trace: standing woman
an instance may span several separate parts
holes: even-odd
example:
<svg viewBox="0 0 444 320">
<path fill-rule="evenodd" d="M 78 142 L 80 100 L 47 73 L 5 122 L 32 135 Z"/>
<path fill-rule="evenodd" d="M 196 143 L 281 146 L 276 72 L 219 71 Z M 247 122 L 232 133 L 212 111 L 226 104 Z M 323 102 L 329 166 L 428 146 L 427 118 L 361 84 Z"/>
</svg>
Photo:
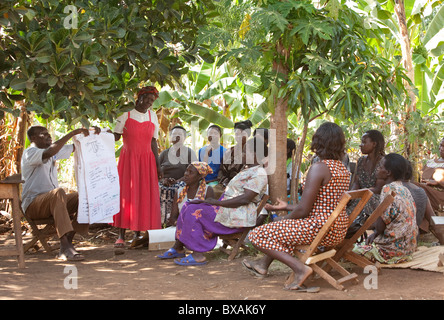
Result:
<svg viewBox="0 0 444 320">
<path fill-rule="evenodd" d="M 114 226 L 120 228 L 119 235 L 114 247 L 124 247 L 125 229 L 136 231 L 136 238 L 142 230 L 161 229 L 160 203 L 158 181 L 162 174 L 159 164 L 157 142 L 159 126 L 156 113 L 149 109 L 158 97 L 158 90 L 152 86 L 141 88 L 138 94 L 135 109 L 123 114 L 118 118 L 114 133 L 116 141 L 123 135 L 123 146 L 119 158 L 118 169 L 120 181 L 121 198 L 120 212 L 114 216 Z"/>
<path fill-rule="evenodd" d="M 363 155 L 358 160 L 356 168 L 356 173 L 350 189 L 353 190 L 368 188 L 374 193 L 359 215 L 351 225 L 349 229 L 346 237 L 349 238 L 360 228 L 379 204 L 380 192 L 385 182 L 377 179 L 376 173 L 381 164 L 385 154 L 385 142 L 383 134 L 377 130 L 368 130 L 362 135 L 360 148 Z M 359 201 L 353 200 L 346 209 L 349 216 Z"/>
</svg>

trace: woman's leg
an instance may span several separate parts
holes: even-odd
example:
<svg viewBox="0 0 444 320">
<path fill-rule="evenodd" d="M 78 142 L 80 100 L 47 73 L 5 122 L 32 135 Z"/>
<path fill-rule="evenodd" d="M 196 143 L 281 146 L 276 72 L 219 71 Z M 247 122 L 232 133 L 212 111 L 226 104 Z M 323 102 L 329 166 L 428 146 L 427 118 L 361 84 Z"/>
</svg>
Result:
<svg viewBox="0 0 444 320">
<path fill-rule="evenodd" d="M 295 276 L 294 281 L 286 286 L 287 289 L 297 289 L 301 287 L 306 279 L 312 274 L 313 270 L 288 253 L 266 249 L 253 245 L 254 247 L 265 254 L 264 258 L 250 264 L 256 271 L 265 275 L 271 262 L 275 259 L 285 264 L 291 268 Z M 257 263 L 257 265 L 254 264 Z"/>
</svg>

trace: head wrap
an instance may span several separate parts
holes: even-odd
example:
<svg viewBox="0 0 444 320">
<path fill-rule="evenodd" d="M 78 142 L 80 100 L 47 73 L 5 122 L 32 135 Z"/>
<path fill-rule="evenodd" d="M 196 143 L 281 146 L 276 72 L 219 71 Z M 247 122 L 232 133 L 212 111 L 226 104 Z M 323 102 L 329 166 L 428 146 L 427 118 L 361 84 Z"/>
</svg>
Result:
<svg viewBox="0 0 444 320">
<path fill-rule="evenodd" d="M 205 177 L 209 174 L 213 173 L 212 169 L 208 164 L 204 162 L 195 161 L 191 163 L 196 169 L 201 176 L 202 174 L 202 178 L 199 183 L 199 187 L 195 196 L 195 198 L 202 200 L 205 200 L 206 190 L 206 186 Z M 178 200 L 177 201 L 178 203 L 182 202 L 186 195 L 189 187 L 187 184 L 183 189 L 178 196 Z"/>
<path fill-rule="evenodd" d="M 204 176 L 204 177 L 209 174 L 213 173 L 213 171 L 211 167 L 205 162 L 203 162 L 195 161 L 191 163 L 197 170 L 199 173 L 200 174 Z"/>
<path fill-rule="evenodd" d="M 155 96 L 157 100 L 159 93 L 157 89 L 153 86 L 145 86 L 147 87 L 142 87 L 138 93 L 137 97 L 138 99 L 143 95 L 147 94 L 151 94 Z"/>
</svg>

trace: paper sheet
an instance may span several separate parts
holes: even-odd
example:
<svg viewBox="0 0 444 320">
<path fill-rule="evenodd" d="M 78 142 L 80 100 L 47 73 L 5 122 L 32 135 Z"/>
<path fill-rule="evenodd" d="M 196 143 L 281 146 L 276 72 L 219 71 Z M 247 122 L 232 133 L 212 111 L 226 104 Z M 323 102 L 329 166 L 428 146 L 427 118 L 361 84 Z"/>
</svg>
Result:
<svg viewBox="0 0 444 320">
<path fill-rule="evenodd" d="M 86 137 L 82 134 L 77 135 L 73 138 L 75 147 L 76 177 L 79 196 L 78 223 L 109 223 L 113 221 L 112 217 L 120 211 L 120 187 L 114 148 L 114 135 L 107 132 L 102 132 L 98 135 L 92 133 Z"/>
</svg>

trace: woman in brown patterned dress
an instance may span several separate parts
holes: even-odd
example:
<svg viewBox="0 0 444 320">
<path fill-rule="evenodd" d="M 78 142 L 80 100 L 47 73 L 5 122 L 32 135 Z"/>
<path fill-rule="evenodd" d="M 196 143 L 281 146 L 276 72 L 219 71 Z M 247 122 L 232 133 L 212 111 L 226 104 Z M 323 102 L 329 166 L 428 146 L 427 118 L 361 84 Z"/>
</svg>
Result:
<svg viewBox="0 0 444 320">
<path fill-rule="evenodd" d="M 295 277 L 294 281 L 284 287 L 287 289 L 304 291 L 303 283 L 313 271 L 292 255 L 296 245 L 310 244 L 314 239 L 337 205 L 341 196 L 348 190 L 350 181 L 350 173 L 341 161 L 344 155 L 345 139 L 342 129 L 334 123 L 326 122 L 319 127 L 313 137 L 311 148 L 321 160 L 311 166 L 306 178 L 301 200 L 296 206 L 288 205 L 281 200 L 277 206 L 267 206 L 267 210 L 293 210 L 290 214 L 276 219 L 270 223 L 251 230 L 249 238 L 254 247 L 266 254 L 262 259 L 255 261 L 244 260 L 243 265 L 257 276 L 265 276 L 272 261 L 276 259 L 287 265 L 294 271 Z M 344 210 L 338 217 L 322 242 L 322 246 L 333 246 L 341 242 L 345 238 L 348 222 L 348 216 Z"/>
</svg>

